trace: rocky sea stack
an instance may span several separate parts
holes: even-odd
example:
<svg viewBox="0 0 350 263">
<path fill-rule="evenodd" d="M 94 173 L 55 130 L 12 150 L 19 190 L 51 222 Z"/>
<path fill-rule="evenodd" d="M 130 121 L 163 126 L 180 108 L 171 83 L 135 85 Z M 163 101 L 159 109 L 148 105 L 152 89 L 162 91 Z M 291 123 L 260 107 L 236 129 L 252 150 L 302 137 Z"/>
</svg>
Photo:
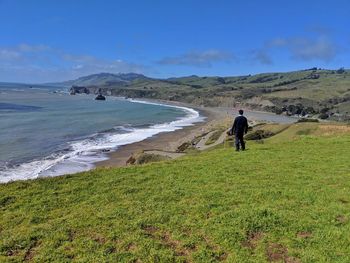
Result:
<svg viewBox="0 0 350 263">
<path fill-rule="evenodd" d="M 101 94 L 100 94 L 94 99 L 97 100 L 106 100 L 105 96 L 104 96 Z"/>
</svg>

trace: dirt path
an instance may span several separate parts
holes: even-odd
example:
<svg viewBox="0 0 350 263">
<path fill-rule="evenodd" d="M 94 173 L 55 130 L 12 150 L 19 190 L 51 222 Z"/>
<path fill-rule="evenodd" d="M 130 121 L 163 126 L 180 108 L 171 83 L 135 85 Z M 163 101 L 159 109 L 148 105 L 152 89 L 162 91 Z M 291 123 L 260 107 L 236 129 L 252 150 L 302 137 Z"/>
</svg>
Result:
<svg viewBox="0 0 350 263">
<path fill-rule="evenodd" d="M 215 131 L 211 131 L 213 132 L 210 132 L 206 135 L 196 144 L 195 148 L 202 151 L 215 146 L 219 144 L 223 143 L 226 137 L 226 131 L 223 132 L 220 136 L 217 141 L 211 144 L 207 145 L 205 144 L 210 137 Z"/>
<path fill-rule="evenodd" d="M 206 142 L 215 131 L 212 131 L 210 132 L 204 136 L 202 138 L 195 146 L 195 148 L 201 151 L 205 150 L 220 144 L 223 143 L 226 137 L 226 131 L 221 134 L 217 141 L 209 145 L 204 144 L 206 143 Z M 186 155 L 186 153 L 182 153 L 170 151 L 156 150 L 144 150 L 144 153 L 149 154 L 153 154 L 162 156 L 167 157 L 173 159 Z"/>
<path fill-rule="evenodd" d="M 207 146 L 209 145 L 205 145 L 205 144 L 210 137 L 215 131 L 212 131 L 210 132 L 201 138 L 201 139 L 195 146 L 196 149 L 202 150 L 206 148 L 206 146 Z"/>
</svg>

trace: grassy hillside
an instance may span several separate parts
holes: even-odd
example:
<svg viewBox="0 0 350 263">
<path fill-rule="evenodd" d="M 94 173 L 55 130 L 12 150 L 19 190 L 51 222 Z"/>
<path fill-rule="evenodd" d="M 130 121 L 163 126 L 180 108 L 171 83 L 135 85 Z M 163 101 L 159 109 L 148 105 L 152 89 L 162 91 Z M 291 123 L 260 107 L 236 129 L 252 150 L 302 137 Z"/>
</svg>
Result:
<svg viewBox="0 0 350 263">
<path fill-rule="evenodd" d="M 100 73 L 96 74 L 92 74 L 87 76 L 84 76 L 74 80 L 69 80 L 64 82 L 54 83 L 48 83 L 49 85 L 69 87 L 74 86 L 81 86 L 102 85 L 117 85 L 117 86 L 130 84 L 129 83 L 132 81 L 137 79 L 140 80 L 144 80 L 148 79 L 148 78 L 141 74 L 133 73 L 121 73 L 117 74 L 107 73 Z"/>
<path fill-rule="evenodd" d="M 0 262 L 19 262 L 23 260 L 37 262 L 66 262 L 72 260 L 76 262 L 260 262 L 273 261 L 296 262 L 350 262 L 350 230 L 350 164 L 350 143 L 349 126 L 338 126 L 304 123 L 281 129 L 272 125 L 264 127 L 281 132 L 261 143 L 248 142 L 248 151 L 237 153 L 225 145 L 203 153 L 186 156 L 176 160 L 118 169 L 99 169 L 75 175 L 0 185 Z"/>
<path fill-rule="evenodd" d="M 284 113 L 292 115 L 297 114 L 309 114 L 337 120 L 350 120 L 350 70 L 326 70 L 314 68 L 313 69 L 282 73 L 268 73 L 253 75 L 233 77 L 205 77 L 191 76 L 179 78 L 162 79 L 136 78 L 126 83 L 116 83 L 112 82 L 88 87 L 91 93 L 96 93 L 101 89 L 103 93 L 108 95 L 181 101 L 198 105 L 211 106 L 230 106 L 241 105 L 274 112 L 279 114 Z M 86 92 L 82 88 L 76 92 Z"/>
</svg>

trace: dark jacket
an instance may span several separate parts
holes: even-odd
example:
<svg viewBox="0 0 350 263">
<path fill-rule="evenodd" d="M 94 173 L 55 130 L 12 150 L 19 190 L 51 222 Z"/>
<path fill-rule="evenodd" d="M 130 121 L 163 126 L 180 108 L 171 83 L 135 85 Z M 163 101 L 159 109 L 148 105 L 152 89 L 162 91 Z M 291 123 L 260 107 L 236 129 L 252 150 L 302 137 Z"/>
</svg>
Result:
<svg viewBox="0 0 350 263">
<path fill-rule="evenodd" d="M 233 124 L 232 129 L 232 133 L 235 134 L 240 134 L 247 133 L 248 129 L 248 123 L 247 118 L 241 115 L 237 117 L 236 117 Z"/>
</svg>

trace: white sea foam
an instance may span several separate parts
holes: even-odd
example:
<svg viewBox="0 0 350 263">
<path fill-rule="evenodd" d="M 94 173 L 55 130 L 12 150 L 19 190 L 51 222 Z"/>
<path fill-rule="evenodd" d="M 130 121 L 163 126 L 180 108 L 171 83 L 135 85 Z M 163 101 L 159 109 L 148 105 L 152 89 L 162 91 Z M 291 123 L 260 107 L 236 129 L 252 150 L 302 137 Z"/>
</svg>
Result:
<svg viewBox="0 0 350 263">
<path fill-rule="evenodd" d="M 5 183 L 11 181 L 32 179 L 40 177 L 52 176 L 56 176 L 90 170 L 94 167 L 94 163 L 107 159 L 105 152 L 117 149 L 120 146 L 138 142 L 163 132 L 169 132 L 174 131 L 186 126 L 190 126 L 197 122 L 201 122 L 204 118 L 200 116 L 199 112 L 193 109 L 185 107 L 135 100 L 129 100 L 130 102 L 137 103 L 151 104 L 156 105 L 181 109 L 187 113 L 185 117 L 176 120 L 171 122 L 153 125 L 145 128 L 118 127 L 124 133 L 103 133 L 93 135 L 89 138 L 71 143 L 68 151 L 54 154 L 45 158 L 7 168 L 0 171 L 0 183 Z"/>
</svg>

